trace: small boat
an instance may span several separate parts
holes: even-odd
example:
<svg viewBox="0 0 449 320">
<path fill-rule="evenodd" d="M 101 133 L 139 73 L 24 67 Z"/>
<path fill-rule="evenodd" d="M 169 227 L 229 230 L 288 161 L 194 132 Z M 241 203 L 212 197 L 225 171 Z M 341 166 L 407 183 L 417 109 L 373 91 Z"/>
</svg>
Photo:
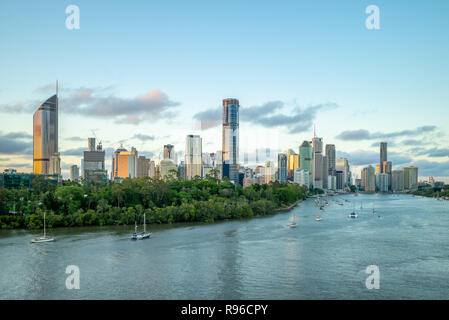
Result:
<svg viewBox="0 0 449 320">
<path fill-rule="evenodd" d="M 39 237 L 31 240 L 31 243 L 37 243 L 50 242 L 54 241 L 54 238 L 50 238 L 46 237 L 46 227 L 45 214 L 45 210 L 44 213 L 44 232 L 43 237 Z"/>
<path fill-rule="evenodd" d="M 321 221 L 322 220 L 320 216 L 317 216 L 316 219 L 316 221 Z"/>
<path fill-rule="evenodd" d="M 290 223 L 287 225 L 291 228 L 295 228 L 297 226 L 296 223 L 296 214 L 293 215 L 293 216 L 289 218 Z"/>
<path fill-rule="evenodd" d="M 356 218 L 359 216 L 353 211 L 349 216 L 349 218 Z"/>
<path fill-rule="evenodd" d="M 376 212 L 376 211 L 373 207 L 372 209 L 372 213 L 375 214 Z"/>
<path fill-rule="evenodd" d="M 151 237 L 151 233 L 147 233 L 146 230 L 146 217 L 144 212 L 144 231 L 139 233 L 137 231 L 137 222 L 135 225 L 135 232 L 132 234 L 131 239 L 132 240 L 140 240 L 147 239 Z"/>
</svg>

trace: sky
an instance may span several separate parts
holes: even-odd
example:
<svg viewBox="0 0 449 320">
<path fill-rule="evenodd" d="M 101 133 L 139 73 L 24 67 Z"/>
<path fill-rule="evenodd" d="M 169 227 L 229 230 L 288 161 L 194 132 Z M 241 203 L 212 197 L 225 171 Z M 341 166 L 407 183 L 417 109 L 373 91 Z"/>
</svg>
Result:
<svg viewBox="0 0 449 320">
<path fill-rule="evenodd" d="M 59 80 L 59 148 L 64 176 L 68 177 L 70 164 L 80 165 L 83 150 L 87 150 L 87 138 L 95 135 L 107 152 L 107 167 L 110 168 L 112 151 L 122 144 L 125 148 L 136 147 L 139 153 L 159 160 L 164 144 L 172 143 L 182 159 L 186 134 L 200 134 L 203 139 L 203 153 L 221 150 L 220 106 L 223 98 L 237 98 L 240 102 L 240 151 L 252 155 L 259 149 L 269 148 L 271 158 L 291 148 L 296 152 L 303 140 L 312 140 L 314 124 L 317 136 L 336 146 L 338 156 L 347 157 L 355 175 L 362 167 L 379 162 L 379 141 L 388 141 L 388 156 L 395 169 L 410 165 L 419 166 L 419 176 L 449 177 L 449 37 L 449 1 L 383 1 L 379 0 L 305 1 L 100 1 L 17 1 L 0 1 L 0 170 L 11 167 L 23 172 L 32 171 L 32 115 L 39 105 L 55 92 L 55 81 Z M 77 5 L 80 12 L 80 29 L 66 28 L 66 7 Z M 370 4 L 379 7 L 380 30 L 367 29 L 365 22 L 369 15 L 365 11 Z"/>
</svg>

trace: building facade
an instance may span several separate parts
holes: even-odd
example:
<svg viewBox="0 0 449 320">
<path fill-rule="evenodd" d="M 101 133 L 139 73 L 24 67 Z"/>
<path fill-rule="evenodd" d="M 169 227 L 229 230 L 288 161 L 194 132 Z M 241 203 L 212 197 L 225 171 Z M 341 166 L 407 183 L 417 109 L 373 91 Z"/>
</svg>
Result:
<svg viewBox="0 0 449 320">
<path fill-rule="evenodd" d="M 185 158 L 186 172 L 186 179 L 190 180 L 197 176 L 202 177 L 202 138 L 198 135 L 187 135 L 186 140 Z"/>
<path fill-rule="evenodd" d="M 279 153 L 278 156 L 278 179 L 280 183 L 283 183 L 287 181 L 288 170 L 287 169 L 288 165 L 287 162 L 287 154 L 281 153 Z"/>
<path fill-rule="evenodd" d="M 222 174 L 223 177 L 228 177 L 231 182 L 238 185 L 239 179 L 238 175 L 239 167 L 239 101 L 236 99 L 223 99 L 222 136 L 222 163 L 223 161 Z"/>
<path fill-rule="evenodd" d="M 51 157 L 58 153 L 58 98 L 57 94 L 51 97 L 41 104 L 34 114 L 33 117 L 33 173 L 38 174 L 51 175 L 60 173 L 60 168 L 50 168 Z"/>
</svg>

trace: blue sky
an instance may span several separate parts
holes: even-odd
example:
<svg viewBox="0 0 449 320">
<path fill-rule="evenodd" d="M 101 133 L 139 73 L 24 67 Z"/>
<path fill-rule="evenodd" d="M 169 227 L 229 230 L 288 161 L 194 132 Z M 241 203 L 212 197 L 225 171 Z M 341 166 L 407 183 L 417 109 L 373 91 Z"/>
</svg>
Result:
<svg viewBox="0 0 449 320">
<path fill-rule="evenodd" d="M 298 149 L 299 144 L 312 136 L 314 122 L 325 143 L 334 143 L 341 155 L 347 156 L 355 169 L 378 160 L 378 148 L 374 145 L 383 139 L 391 143 L 389 149 L 394 167 L 415 164 L 421 168 L 420 175 L 449 176 L 449 107 L 449 62 L 448 21 L 449 2 L 445 1 L 353 1 L 121 1 L 1 1 L 0 6 L 0 142 L 0 169 L 16 164 L 20 171 L 30 171 L 29 137 L 32 133 L 32 112 L 52 93 L 55 80 L 60 80 L 60 146 L 65 175 L 70 164 L 80 164 L 76 151 L 87 145 L 85 141 L 93 129 L 110 151 L 122 143 L 157 157 L 165 143 L 173 143 L 178 151 L 182 151 L 186 134 L 195 133 L 203 136 L 203 150 L 213 152 L 220 149 L 220 128 L 216 126 L 200 129 L 199 121 L 215 124 L 214 112 L 225 97 L 234 97 L 240 100 L 243 116 L 240 132 L 242 143 L 249 152 L 266 144 L 273 150 Z M 69 30 L 65 27 L 66 7 L 75 3 L 80 9 L 80 30 Z M 380 8 L 380 30 L 367 30 L 365 8 L 372 3 Z M 16 149 L 4 145 L 15 137 Z M 259 136 L 258 142 L 245 138 Z"/>
</svg>

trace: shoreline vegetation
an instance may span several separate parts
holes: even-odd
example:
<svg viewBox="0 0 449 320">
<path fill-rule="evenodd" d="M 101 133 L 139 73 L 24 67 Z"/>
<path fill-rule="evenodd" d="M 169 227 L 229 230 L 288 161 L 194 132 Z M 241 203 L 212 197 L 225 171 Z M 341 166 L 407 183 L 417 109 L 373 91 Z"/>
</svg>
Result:
<svg viewBox="0 0 449 320">
<path fill-rule="evenodd" d="M 449 200 L 449 185 L 445 185 L 444 187 L 430 187 L 420 188 L 416 191 L 413 192 L 413 195 L 419 196 L 430 197 L 443 200 Z"/>
<path fill-rule="evenodd" d="M 221 181 L 215 178 L 184 180 L 173 178 L 163 180 L 144 178 L 128 178 L 120 183 L 112 183 L 108 186 L 82 185 L 76 182 L 64 181 L 62 186 L 57 186 L 41 178 L 34 178 L 31 189 L 10 189 L 0 188 L 0 229 L 43 229 L 43 215 L 46 214 L 46 224 L 47 228 L 91 226 L 130 225 L 143 223 L 144 212 L 147 224 L 170 224 L 178 222 L 190 222 L 211 223 L 222 220 L 233 220 L 267 216 L 291 210 L 310 195 L 323 192 L 319 189 L 312 190 L 294 183 L 282 183 L 276 182 L 261 185 L 255 184 L 244 188 L 225 180 Z"/>
</svg>

